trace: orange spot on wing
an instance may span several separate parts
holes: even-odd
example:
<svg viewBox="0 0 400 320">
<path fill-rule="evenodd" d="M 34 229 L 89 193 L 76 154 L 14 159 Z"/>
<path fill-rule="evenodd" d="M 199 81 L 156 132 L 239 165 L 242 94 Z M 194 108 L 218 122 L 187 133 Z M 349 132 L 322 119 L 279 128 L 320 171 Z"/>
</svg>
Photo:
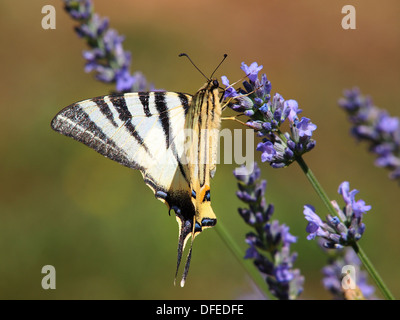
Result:
<svg viewBox="0 0 400 320">
<path fill-rule="evenodd" d="M 200 190 L 200 196 L 199 200 L 202 202 L 204 199 L 205 195 L 208 190 L 210 190 L 210 186 L 208 185 L 204 185 Z"/>
</svg>

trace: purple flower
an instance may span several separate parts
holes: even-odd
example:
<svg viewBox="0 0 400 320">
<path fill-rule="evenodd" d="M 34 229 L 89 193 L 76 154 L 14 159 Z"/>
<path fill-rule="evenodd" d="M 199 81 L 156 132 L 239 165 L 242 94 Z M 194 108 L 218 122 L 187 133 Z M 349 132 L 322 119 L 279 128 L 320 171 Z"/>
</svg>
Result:
<svg viewBox="0 0 400 320">
<path fill-rule="evenodd" d="M 225 90 L 224 97 L 227 98 L 233 98 L 237 96 L 238 96 L 238 94 L 236 90 L 232 87 L 230 85 L 228 78 L 225 76 L 221 76 L 222 84 L 226 86 L 227 88 Z"/>
<path fill-rule="evenodd" d="M 79 1 L 81 2 L 74 0 L 64 0 L 65 4 L 65 10 L 70 14 L 73 19 L 78 20 L 87 20 L 90 16 L 93 9 L 92 8 L 92 3 L 90 0 L 88 1 Z"/>
<path fill-rule="evenodd" d="M 294 123 L 296 119 L 297 120 L 298 120 L 298 116 L 297 116 L 301 111 L 296 100 L 291 99 L 285 101 L 285 110 L 286 108 L 289 112 L 287 117 L 291 123 Z"/>
<path fill-rule="evenodd" d="M 244 257 L 246 259 L 253 259 L 255 265 L 264 276 L 267 283 L 272 294 L 278 298 L 284 300 L 297 298 L 303 289 L 304 278 L 298 269 L 292 268 L 297 257 L 297 253 L 290 253 L 290 246 L 298 240 L 289 231 L 289 227 L 284 224 L 280 224 L 277 220 L 270 221 L 274 208 L 272 204 L 267 205 L 264 197 L 266 186 L 266 180 L 259 180 L 261 172 L 256 162 L 254 165 L 254 169 L 252 173 L 243 174 L 242 170 L 240 175 L 234 173 L 238 181 L 239 190 L 237 193 L 239 199 L 248 204 L 249 208 L 240 208 L 239 213 L 246 223 L 253 228 L 255 232 L 249 232 L 246 236 L 246 242 L 249 246 Z M 240 168 L 245 170 L 245 167 Z"/>
<path fill-rule="evenodd" d="M 271 100 L 271 83 L 265 74 L 261 74 L 261 80 L 256 76 L 262 68 L 255 62 L 248 66 L 243 62 L 241 69 L 246 72 L 249 81 L 243 81 L 243 87 L 233 91 L 226 76 L 222 76 L 222 83 L 226 86 L 224 98 L 229 107 L 235 111 L 240 112 L 249 118 L 247 125 L 257 131 L 257 136 L 263 138 L 263 142 L 258 143 L 257 150 L 261 152 L 261 160 L 268 163 L 274 168 L 282 168 L 289 165 L 300 157 L 314 148 L 317 143 L 312 138 L 313 131 L 318 127 L 307 118 L 299 119 L 298 114 L 302 111 L 296 101 L 292 99 L 286 101 L 280 94 L 275 93 Z M 282 126 L 288 118 L 290 133 L 286 132 L 282 132 Z"/>
<path fill-rule="evenodd" d="M 275 271 L 274 274 L 278 282 L 290 282 L 293 278 L 294 276 L 290 269 L 289 265 L 285 264 L 281 264 L 273 271 Z"/>
<path fill-rule="evenodd" d="M 105 33 L 103 39 L 105 54 L 114 53 L 116 59 L 119 63 L 120 65 L 124 65 L 126 59 L 130 60 L 130 55 L 128 52 L 125 56 L 125 53 L 123 49 L 123 45 L 122 45 L 125 38 L 124 36 L 119 35 L 117 31 L 113 29 L 108 29 Z"/>
<path fill-rule="evenodd" d="M 97 80 L 108 83 L 115 83 L 117 92 L 125 92 L 137 90 L 144 90 L 148 87 L 147 82 L 141 73 L 136 73 L 132 75 L 130 72 L 131 60 L 131 54 L 123 49 L 124 36 L 119 35 L 116 30 L 109 28 L 109 22 L 108 18 L 104 18 L 93 12 L 93 6 L 91 0 L 72 1 L 68 0 L 64 0 L 65 5 L 65 9 L 73 19 L 77 20 L 79 24 L 75 29 L 79 36 L 85 39 L 90 49 L 83 52 L 83 55 L 86 61 L 85 68 L 85 72 L 95 72 L 95 76 Z"/>
<path fill-rule="evenodd" d="M 91 50 L 84 50 L 83 52 L 83 56 L 86 61 L 87 61 L 85 67 L 85 72 L 90 72 L 96 69 L 97 66 L 99 65 L 97 61 L 104 58 L 104 52 L 98 48 L 95 48 Z"/>
<path fill-rule="evenodd" d="M 365 205 L 365 201 L 361 199 L 357 201 L 355 199 L 355 195 L 360 192 L 359 191 L 355 189 L 350 191 L 350 189 L 349 182 L 345 181 L 339 186 L 338 193 L 342 195 L 344 201 L 345 201 L 346 205 L 350 207 L 353 212 L 356 216 L 357 218 L 361 217 L 363 213 L 365 213 L 371 209 L 372 207 L 369 205 Z"/>
<path fill-rule="evenodd" d="M 95 14 L 91 14 L 88 19 L 81 23 L 81 25 L 75 28 L 75 30 L 80 37 L 87 38 L 90 44 L 95 43 L 97 39 L 97 38 L 101 37 L 108 28 L 109 24 L 109 22 L 108 18 L 101 18 L 99 15 Z"/>
<path fill-rule="evenodd" d="M 377 129 L 383 132 L 383 133 L 387 133 L 390 134 L 398 130 L 399 126 L 399 118 L 395 117 L 390 117 L 387 113 L 383 112 L 382 113 L 377 122 Z"/>
<path fill-rule="evenodd" d="M 245 259 L 255 259 L 259 258 L 259 254 L 256 248 L 250 240 L 248 242 L 246 239 L 246 241 L 250 246 L 246 251 L 244 258 Z"/>
<path fill-rule="evenodd" d="M 369 145 L 369 151 L 376 155 L 375 165 L 379 167 L 384 167 L 390 170 L 389 178 L 399 180 L 400 164 L 400 121 L 398 117 L 391 117 L 386 110 L 383 110 L 373 105 L 372 98 L 363 96 L 358 88 L 344 91 L 344 97 L 339 100 L 339 105 L 348 113 L 350 122 L 353 126 L 351 130 L 352 135 L 359 141 L 366 141 Z"/>
<path fill-rule="evenodd" d="M 245 115 L 249 117 L 253 116 L 255 113 L 253 110 L 247 110 L 244 112 L 244 116 Z"/>
<path fill-rule="evenodd" d="M 368 211 L 372 209 L 371 205 L 366 205 L 364 200 L 361 200 L 355 201 L 353 196 L 352 203 L 352 208 L 354 213 L 357 218 L 361 218 L 362 214 L 367 212 L 365 211 Z"/>
<path fill-rule="evenodd" d="M 120 92 L 125 92 L 130 91 L 135 81 L 135 78 L 130 74 L 129 70 L 125 67 L 122 68 L 115 73 L 116 85 L 116 90 Z"/>
<path fill-rule="evenodd" d="M 374 295 L 375 288 L 367 283 L 368 277 L 366 272 L 361 269 L 361 263 L 358 257 L 352 248 L 346 248 L 343 250 L 336 250 L 334 254 L 330 256 L 328 264 L 321 270 L 324 276 L 323 280 L 323 284 L 326 290 L 330 292 L 335 300 L 373 299 L 377 299 Z M 354 273 L 353 273 L 356 289 L 350 289 L 342 286 L 343 277 L 347 274 L 343 272 L 349 267 L 353 269 Z"/>
<path fill-rule="evenodd" d="M 388 152 L 388 153 L 382 155 L 375 160 L 375 165 L 379 167 L 396 168 L 400 168 L 400 158 L 399 158 Z"/>
<path fill-rule="evenodd" d="M 290 246 L 291 243 L 296 243 L 297 241 L 297 237 L 292 235 L 289 231 L 289 227 L 283 224 L 282 226 L 281 224 L 281 234 L 282 238 L 283 246 Z"/>
<path fill-rule="evenodd" d="M 305 205 L 304 208 L 303 214 L 304 214 L 307 221 L 309 221 L 308 226 L 307 224 L 306 230 L 309 234 L 307 237 L 308 240 L 312 240 L 317 236 L 323 237 L 321 236 L 329 236 L 328 232 L 324 230 L 325 226 L 325 224 L 317 214 L 315 214 L 315 210 L 313 206 L 309 205 Z"/>
<path fill-rule="evenodd" d="M 273 159 L 276 153 L 276 151 L 274 148 L 274 146 L 271 141 L 267 141 L 263 143 L 259 143 L 256 150 L 262 152 L 261 158 L 262 162 L 267 162 L 265 161 L 271 162 Z"/>
<path fill-rule="evenodd" d="M 350 204 L 351 203 L 350 190 L 350 186 L 348 181 L 344 181 L 339 185 L 338 192 L 342 197 L 346 204 Z"/>
<path fill-rule="evenodd" d="M 268 102 L 270 96 L 271 88 L 271 83 L 267 78 L 266 74 L 262 74 L 261 79 L 261 81 L 258 80 L 258 77 L 255 82 L 256 97 L 262 101 Z"/>
<path fill-rule="evenodd" d="M 370 101 L 366 101 L 361 97 L 359 88 L 354 88 L 350 90 L 348 89 L 347 89 L 343 92 L 345 97 L 340 99 L 339 98 L 338 104 L 344 109 L 350 113 L 358 112 L 360 108 L 364 105 L 365 102 L 367 102 L 366 106 L 370 107 L 371 106 Z"/>
<path fill-rule="evenodd" d="M 355 196 L 359 191 L 355 189 L 350 191 L 349 183 L 346 181 L 341 183 L 338 189 L 338 193 L 341 194 L 346 205 L 342 210 L 335 200 L 331 202 L 337 213 L 337 216 L 333 217 L 327 214 L 326 221 L 324 221 L 316 214 L 313 206 L 305 204 L 303 213 L 308 223 L 305 231 L 308 233 L 307 239 L 311 240 L 317 237 L 323 239 L 323 246 L 326 248 L 334 248 L 338 249 L 346 246 L 350 246 L 360 239 L 365 230 L 365 224 L 362 222 L 363 214 L 371 209 L 371 205 L 366 205 L 364 200 L 355 200 Z"/>
<path fill-rule="evenodd" d="M 256 162 L 254 164 L 253 170 L 250 172 L 247 171 L 247 167 L 246 170 L 246 174 L 238 174 L 237 175 L 236 170 L 234 174 L 237 180 L 238 180 L 244 184 L 247 185 L 251 185 L 255 184 L 258 179 L 260 178 L 261 174 L 261 170 L 258 166 Z M 238 172 L 242 173 L 244 171 L 240 170 Z"/>
<path fill-rule="evenodd" d="M 309 121 L 311 120 L 309 118 L 303 117 L 297 124 L 296 126 L 299 131 L 299 136 L 302 137 L 306 136 L 307 137 L 311 137 L 314 130 L 316 130 L 317 126 Z"/>
<path fill-rule="evenodd" d="M 264 67 L 262 65 L 258 66 L 257 62 L 253 62 L 250 66 L 248 66 L 243 62 L 242 61 L 241 68 L 246 74 L 250 81 L 255 82 L 258 76 L 258 72 Z"/>
</svg>

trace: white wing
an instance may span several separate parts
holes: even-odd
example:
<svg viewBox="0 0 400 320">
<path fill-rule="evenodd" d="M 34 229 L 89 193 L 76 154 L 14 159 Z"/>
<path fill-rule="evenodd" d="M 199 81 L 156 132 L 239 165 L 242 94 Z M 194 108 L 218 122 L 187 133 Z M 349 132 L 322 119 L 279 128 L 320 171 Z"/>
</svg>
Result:
<svg viewBox="0 0 400 320">
<path fill-rule="evenodd" d="M 178 190 L 190 190 L 189 183 L 179 158 L 183 155 L 185 117 L 189 107 L 192 97 L 188 94 L 165 92 L 146 92 L 142 93 L 128 93 L 120 95 L 110 95 L 87 100 L 70 105 L 57 114 L 51 124 L 52 128 L 60 133 L 83 143 L 105 156 L 126 166 L 141 171 L 145 181 L 153 190 L 158 198 L 165 201 L 171 206 L 170 197 Z"/>
</svg>

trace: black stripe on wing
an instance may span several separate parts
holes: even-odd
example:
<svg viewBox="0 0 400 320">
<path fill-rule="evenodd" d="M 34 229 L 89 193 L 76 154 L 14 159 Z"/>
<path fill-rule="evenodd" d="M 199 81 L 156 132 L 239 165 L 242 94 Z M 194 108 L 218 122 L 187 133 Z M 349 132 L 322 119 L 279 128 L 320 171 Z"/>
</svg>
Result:
<svg viewBox="0 0 400 320">
<path fill-rule="evenodd" d="M 129 111 L 124 96 L 117 95 L 113 96 L 110 95 L 109 98 L 119 115 L 120 120 L 124 122 L 126 127 L 133 138 L 136 139 L 139 144 L 144 148 L 147 153 L 151 156 L 150 152 L 142 137 L 139 134 L 132 123 L 132 115 Z"/>
<path fill-rule="evenodd" d="M 144 113 L 147 117 L 151 117 L 152 115 L 149 108 L 149 92 L 138 92 L 139 98 L 142 104 Z"/>
<path fill-rule="evenodd" d="M 95 102 L 99 108 L 99 109 L 104 116 L 109 120 L 112 125 L 116 128 L 118 127 L 118 125 L 115 121 L 114 117 L 107 103 L 105 102 L 104 97 L 93 98 L 93 102 Z"/>
<path fill-rule="evenodd" d="M 170 146 L 170 125 L 169 114 L 167 106 L 165 100 L 165 94 L 162 92 L 155 92 L 155 105 L 157 110 L 159 114 L 159 120 L 163 129 L 164 134 L 166 142 L 166 148 L 168 149 Z"/>
<path fill-rule="evenodd" d="M 187 115 L 189 108 L 189 104 L 188 97 L 187 95 L 182 93 L 178 93 L 178 96 L 181 102 L 181 104 L 183 107 L 185 112 L 185 116 Z"/>
<path fill-rule="evenodd" d="M 172 151 L 178 164 L 179 169 L 187 183 L 189 183 L 189 181 L 181 162 L 180 157 L 178 153 L 175 145 L 173 139 L 171 141 L 170 132 L 170 121 L 169 114 L 167 106 L 165 99 L 165 92 L 156 92 L 154 97 L 155 101 L 156 108 L 159 114 L 159 120 L 162 126 L 165 137 L 166 143 L 166 149 L 171 148 Z M 189 108 L 188 99 L 186 95 L 179 93 L 178 92 L 178 96 L 185 112 L 185 117 Z"/>
<path fill-rule="evenodd" d="M 71 137 L 76 140 L 83 143 L 104 156 L 125 166 L 135 169 L 143 170 L 144 168 L 135 162 L 129 159 L 123 150 L 118 147 L 113 141 L 108 139 L 101 129 L 92 121 L 90 119 L 87 113 L 77 104 L 74 104 L 62 110 L 51 122 L 51 127 L 56 131 L 66 136 Z"/>
</svg>

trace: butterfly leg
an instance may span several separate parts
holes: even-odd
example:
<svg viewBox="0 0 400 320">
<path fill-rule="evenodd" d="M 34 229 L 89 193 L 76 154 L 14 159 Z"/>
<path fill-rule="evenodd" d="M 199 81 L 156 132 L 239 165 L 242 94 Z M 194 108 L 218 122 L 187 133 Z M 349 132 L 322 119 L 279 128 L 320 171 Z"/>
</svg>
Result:
<svg viewBox="0 0 400 320">
<path fill-rule="evenodd" d="M 248 124 L 238 119 L 236 118 L 238 117 L 233 116 L 231 117 L 221 117 L 221 120 L 230 120 L 235 121 L 245 126 L 249 126 L 250 127 Z"/>
<path fill-rule="evenodd" d="M 232 104 L 234 100 L 236 100 L 239 98 L 246 97 L 252 94 L 262 87 L 264 86 L 262 85 L 260 85 L 250 92 L 246 93 L 240 94 L 234 97 L 230 97 L 227 102 L 223 105 L 221 110 L 224 111 L 228 105 Z M 231 87 L 237 83 L 237 82 L 242 81 L 242 79 L 232 84 L 228 87 L 225 90 Z M 220 101 L 220 103 L 222 103 L 224 99 L 224 95 L 222 95 Z"/>
</svg>

